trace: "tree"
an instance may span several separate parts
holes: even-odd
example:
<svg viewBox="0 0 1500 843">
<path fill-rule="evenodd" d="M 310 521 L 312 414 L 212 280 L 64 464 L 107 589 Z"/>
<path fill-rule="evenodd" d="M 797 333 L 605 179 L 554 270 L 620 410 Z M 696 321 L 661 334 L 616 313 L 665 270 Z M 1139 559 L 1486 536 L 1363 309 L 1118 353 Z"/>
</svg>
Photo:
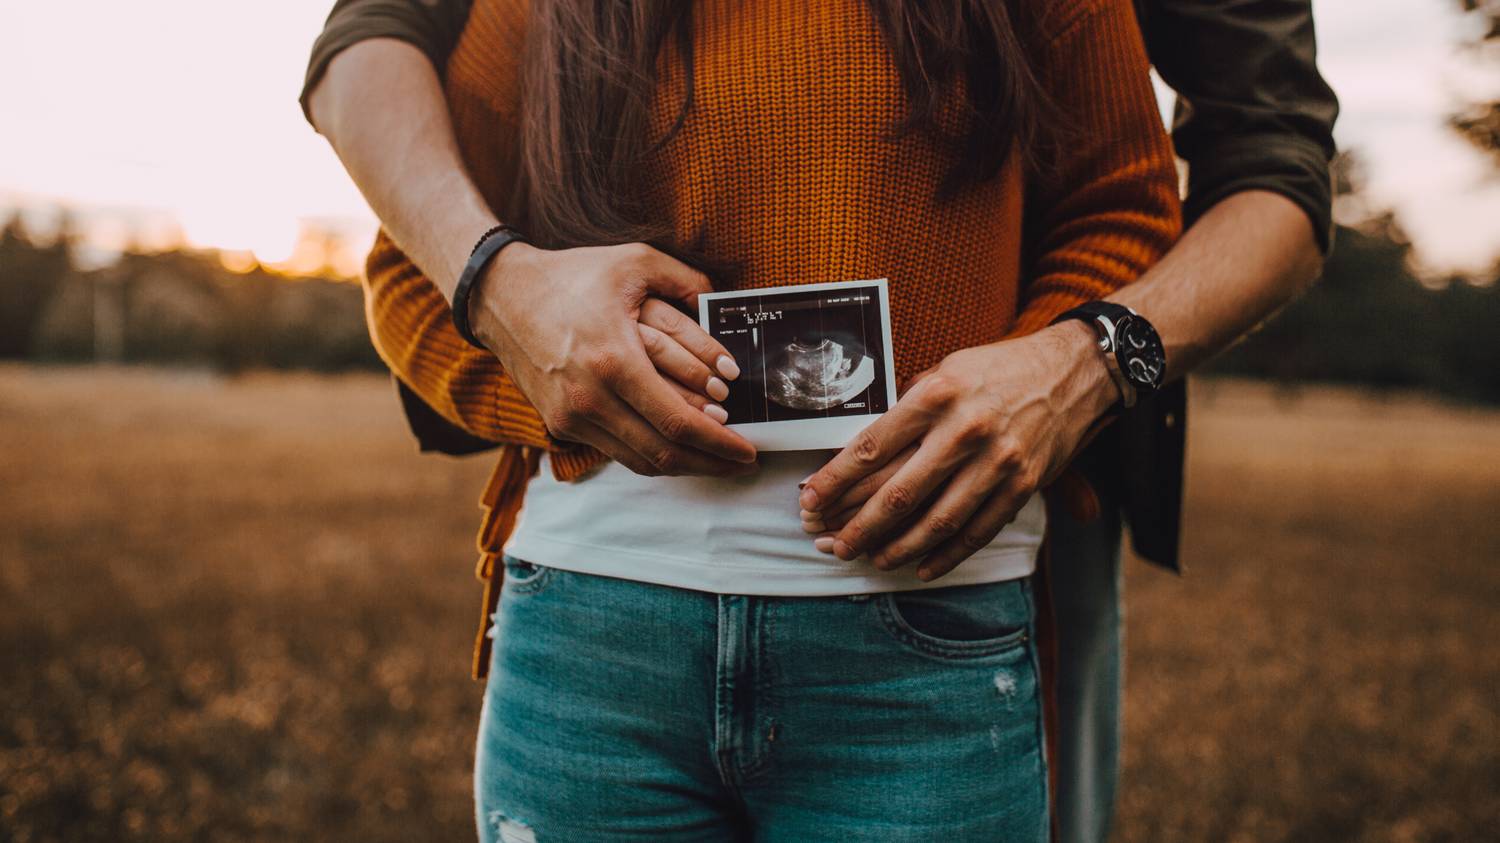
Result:
<svg viewBox="0 0 1500 843">
<path fill-rule="evenodd" d="M 1283 383 L 1334 382 L 1376 387 L 1425 389 L 1473 400 L 1500 403 L 1500 334 L 1491 327 L 1500 323 L 1500 284 L 1481 286 L 1455 279 L 1435 290 L 1423 285 L 1410 266 L 1411 243 L 1393 212 L 1375 210 L 1356 226 L 1340 226 L 1321 280 L 1305 296 L 1212 364 L 1215 372 L 1270 379 Z M 1359 197 L 1364 177 L 1357 157 L 1345 153 L 1332 167 L 1339 196 Z"/>
<path fill-rule="evenodd" d="M 1485 102 L 1473 103 L 1450 118 L 1449 123 L 1461 136 L 1492 156 L 1500 167 L 1500 98 Z M 1500 53 L 1500 0 L 1458 0 L 1465 13 L 1480 16 L 1484 24 L 1483 34 L 1466 47 L 1476 52 L 1489 54 L 1480 56 L 1480 60 L 1500 65 L 1496 58 Z"/>
<path fill-rule="evenodd" d="M 20 216 L 16 212 L 0 230 L 0 359 L 24 357 L 30 351 L 41 317 L 58 286 L 73 271 L 69 226 L 64 220 L 51 244 L 38 244 L 26 230 Z"/>
</svg>

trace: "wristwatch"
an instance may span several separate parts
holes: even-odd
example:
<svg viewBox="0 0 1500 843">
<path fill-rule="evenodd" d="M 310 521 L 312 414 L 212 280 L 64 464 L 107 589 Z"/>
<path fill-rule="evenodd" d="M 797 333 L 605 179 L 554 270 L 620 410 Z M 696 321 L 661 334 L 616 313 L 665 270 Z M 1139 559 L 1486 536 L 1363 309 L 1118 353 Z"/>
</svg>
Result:
<svg viewBox="0 0 1500 843">
<path fill-rule="evenodd" d="M 1139 391 L 1153 392 L 1161 387 L 1165 373 L 1165 350 L 1157 332 L 1149 322 L 1129 307 L 1105 301 L 1092 301 L 1074 308 L 1060 315 L 1052 324 L 1074 319 L 1085 321 L 1094 328 L 1098 336 L 1098 344 L 1110 374 L 1120 391 L 1122 407 L 1127 408 L 1135 405 Z"/>
</svg>

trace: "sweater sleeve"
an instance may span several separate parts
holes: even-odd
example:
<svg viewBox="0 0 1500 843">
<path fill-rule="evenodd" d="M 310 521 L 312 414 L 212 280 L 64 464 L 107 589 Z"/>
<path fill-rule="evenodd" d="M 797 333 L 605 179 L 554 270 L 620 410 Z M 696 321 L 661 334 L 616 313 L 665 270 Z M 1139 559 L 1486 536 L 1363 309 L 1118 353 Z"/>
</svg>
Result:
<svg viewBox="0 0 1500 843">
<path fill-rule="evenodd" d="M 1036 68 L 1062 124 L 1054 155 L 1027 186 L 1027 243 L 1034 244 L 1028 256 L 1018 318 L 1008 334 L 1015 337 L 1045 327 L 1057 316 L 1076 305 L 1105 296 L 1136 279 L 1168 250 L 1182 229 L 1174 157 L 1149 80 L 1147 59 L 1129 0 L 1083 0 L 1072 5 L 1078 10 L 1042 41 Z"/>
<path fill-rule="evenodd" d="M 453 328 L 449 306 L 437 287 L 381 231 L 368 258 L 366 276 L 366 308 L 371 337 L 376 350 L 401 383 L 441 417 L 473 437 L 488 441 L 557 450 L 563 445 L 550 437 L 539 415 L 492 354 L 468 345 Z"/>
</svg>

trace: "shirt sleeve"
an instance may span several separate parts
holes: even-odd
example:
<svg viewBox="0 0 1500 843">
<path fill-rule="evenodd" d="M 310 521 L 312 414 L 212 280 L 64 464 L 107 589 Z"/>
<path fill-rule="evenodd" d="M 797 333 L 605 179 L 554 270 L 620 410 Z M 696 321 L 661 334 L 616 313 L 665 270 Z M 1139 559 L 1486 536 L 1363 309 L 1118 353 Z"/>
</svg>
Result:
<svg viewBox="0 0 1500 843">
<path fill-rule="evenodd" d="M 1148 52 L 1160 75 L 1178 94 L 1173 137 L 1178 154 L 1189 163 L 1189 186 L 1184 212 L 1189 222 L 1232 193 L 1253 189 L 1273 190 L 1294 202 L 1310 217 L 1321 249 L 1326 253 L 1331 241 L 1331 192 L 1329 162 L 1336 150 L 1332 132 L 1339 108 L 1336 96 L 1317 69 L 1312 0 L 1143 0 L 1140 9 Z"/>
<path fill-rule="evenodd" d="M 411 44 L 423 52 L 441 75 L 467 21 L 473 0 L 337 0 L 312 48 L 299 102 L 307 116 L 309 95 L 321 79 L 329 64 L 339 52 L 361 41 L 376 38 L 395 38 Z"/>
<path fill-rule="evenodd" d="M 1182 229 L 1174 156 L 1150 84 L 1148 63 L 1129 0 L 1087 0 L 1072 5 L 1080 10 L 1043 39 L 1036 67 L 1062 125 L 1041 173 L 1030 178 L 1026 195 L 1027 254 L 1020 313 L 1009 334 L 1013 337 L 1045 327 L 1060 314 L 1081 303 L 1103 297 L 1136 279 L 1168 250 Z"/>
</svg>

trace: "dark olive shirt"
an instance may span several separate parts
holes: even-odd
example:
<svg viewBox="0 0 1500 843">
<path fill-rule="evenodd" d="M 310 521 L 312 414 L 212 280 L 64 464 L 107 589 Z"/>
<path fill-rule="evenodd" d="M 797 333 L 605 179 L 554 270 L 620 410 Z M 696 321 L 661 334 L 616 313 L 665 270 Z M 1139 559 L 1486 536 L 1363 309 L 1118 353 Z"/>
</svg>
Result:
<svg viewBox="0 0 1500 843">
<path fill-rule="evenodd" d="M 1282 194 L 1300 206 L 1310 217 L 1325 254 L 1331 242 L 1331 196 L 1329 164 L 1335 150 L 1332 129 L 1339 110 L 1336 97 L 1316 67 L 1316 38 L 1310 0 L 1135 0 L 1150 59 L 1165 82 L 1178 93 L 1172 137 L 1177 153 L 1189 164 L 1189 184 L 1184 211 L 1189 222 L 1232 193 L 1249 189 L 1263 189 Z"/>
<path fill-rule="evenodd" d="M 1134 0 L 1149 55 L 1160 76 L 1179 94 L 1172 135 L 1177 153 L 1189 164 L 1189 184 L 1184 211 L 1189 223 L 1223 198 L 1246 189 L 1264 189 L 1284 195 L 1304 210 L 1312 221 L 1322 249 L 1327 252 L 1331 227 L 1330 160 L 1334 152 L 1332 129 L 1339 108 L 1334 94 L 1318 71 L 1311 0 Z M 323 30 L 314 44 L 302 94 L 302 104 L 337 52 L 364 39 L 384 37 L 406 41 L 424 52 L 441 72 L 465 25 L 472 0 L 337 0 Z"/>
</svg>

